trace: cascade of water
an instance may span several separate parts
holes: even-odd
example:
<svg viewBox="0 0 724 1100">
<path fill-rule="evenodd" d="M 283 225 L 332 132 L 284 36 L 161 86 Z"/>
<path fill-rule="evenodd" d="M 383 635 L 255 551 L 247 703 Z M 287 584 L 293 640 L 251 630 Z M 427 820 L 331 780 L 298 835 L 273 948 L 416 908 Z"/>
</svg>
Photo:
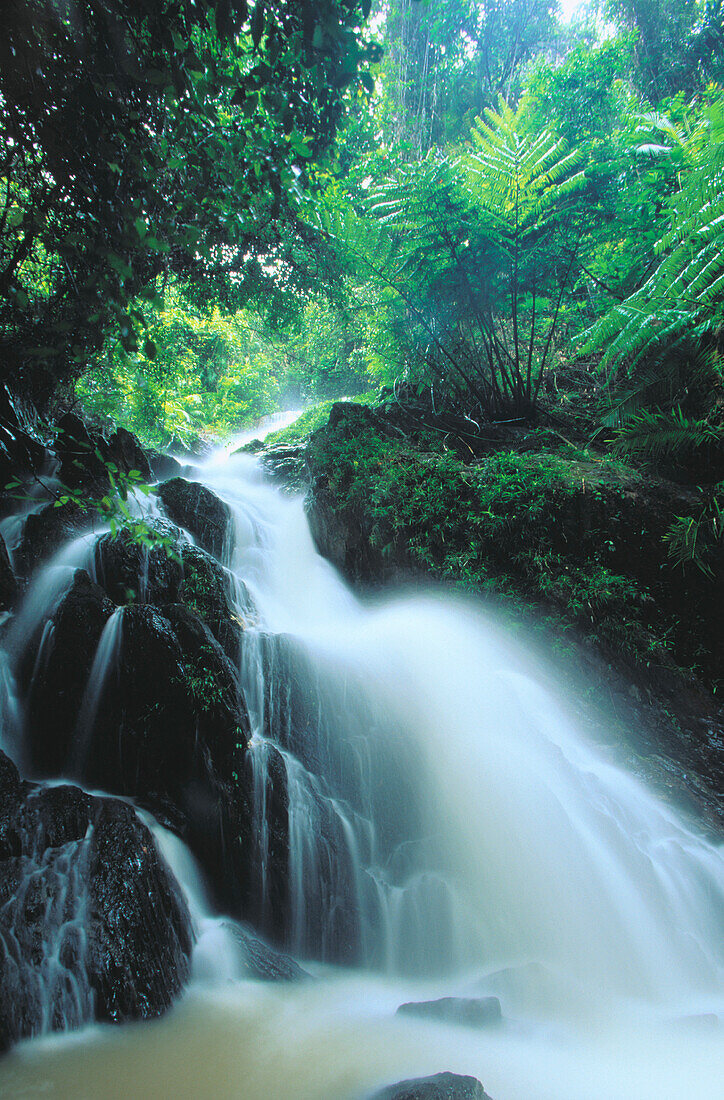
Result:
<svg viewBox="0 0 724 1100">
<path fill-rule="evenodd" d="M 31 854 L 18 860 L 16 890 L 2 905 L 2 928 L 0 934 L 7 977 L 15 987 L 17 1009 L 33 1020 L 35 1033 L 77 1028 L 93 1018 L 93 993 L 89 983 L 86 962 L 86 931 L 88 908 L 88 860 L 91 832 L 90 826 L 85 837 L 52 849 L 36 843 L 30 850 Z M 39 822 L 38 837 L 43 827 Z"/>
<path fill-rule="evenodd" d="M 505 639 L 493 621 L 472 607 L 418 596 L 365 608 L 354 599 L 330 566 L 315 554 L 300 501 L 285 499 L 264 484 L 254 463 L 243 455 L 206 468 L 202 478 L 232 508 L 236 539 L 231 565 L 253 596 L 263 632 L 291 639 L 303 657 L 272 662 L 261 651 L 271 643 L 246 632 L 241 679 L 259 740 L 251 759 L 259 769 L 259 836 L 264 844 L 265 740 L 271 740 L 284 756 L 289 803 L 290 941 L 296 950 L 323 956 L 337 933 L 329 918 L 344 913 L 345 936 L 357 939 L 357 956 L 367 963 L 428 973 L 473 963 L 490 970 L 541 963 L 538 980 L 558 1000 L 563 986 L 659 1001 L 676 998 L 684 1005 L 706 1005 L 720 997 L 724 962 L 724 854 L 688 829 L 635 779 L 603 760 L 576 730 L 561 705 L 537 683 L 528 658 Z"/>
<path fill-rule="evenodd" d="M 163 1094 L 180 1063 L 188 1075 L 178 1095 L 227 1097 L 357 1100 L 378 1083 L 449 1067 L 478 1074 L 497 1100 L 676 1100 L 717 1100 L 722 1033 L 710 1016 L 671 1025 L 675 1017 L 722 1012 L 724 1005 L 724 851 L 700 837 L 637 780 L 603 758 L 582 736 L 560 699 L 544 686 L 529 655 L 476 606 L 422 595 L 363 605 L 314 550 L 301 503 L 271 490 L 253 459 L 241 455 L 209 463 L 198 475 L 230 506 L 236 542 L 228 563 L 237 612 L 245 624 L 239 677 L 253 729 L 246 764 L 253 770 L 255 868 L 259 926 L 273 924 L 282 859 L 287 944 L 302 956 L 358 962 L 389 976 L 325 973 L 330 980 L 270 991 L 238 983 L 249 974 L 246 929 L 212 913 L 196 862 L 181 842 L 146 816 L 157 845 L 186 894 L 195 928 L 193 974 L 204 986 L 156 1028 L 101 1035 L 75 1058 L 21 1062 L 14 1096 L 52 1079 L 61 1096 Z M 51 854 L 66 891 L 36 975 L 47 1027 L 91 1018 L 82 968 L 83 872 L 88 837 Z M 507 1024 L 489 1034 L 394 1017 L 401 1000 L 454 993 L 500 995 Z M 17 650 L 29 631 L 36 636 L 79 565 L 91 566 L 89 536 L 68 546 L 37 578 L 11 632 Z M 83 721 L 91 724 L 122 635 L 119 611 L 103 633 L 86 690 Z M 0 656 L 0 699 L 4 745 L 19 726 L 10 665 Z M 9 923 L 19 933 L 27 927 L 35 870 L 28 860 Z M 43 661 L 54 641 L 49 629 L 37 659 Z M 285 823 L 284 852 L 279 852 L 278 822 Z"/>
</svg>

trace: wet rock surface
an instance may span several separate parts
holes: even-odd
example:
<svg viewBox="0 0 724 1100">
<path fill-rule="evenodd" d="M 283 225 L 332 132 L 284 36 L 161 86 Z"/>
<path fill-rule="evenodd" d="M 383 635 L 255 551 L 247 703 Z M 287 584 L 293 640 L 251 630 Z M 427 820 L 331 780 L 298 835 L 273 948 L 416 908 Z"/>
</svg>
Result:
<svg viewBox="0 0 724 1100">
<path fill-rule="evenodd" d="M 16 601 L 19 589 L 17 579 L 12 567 L 5 542 L 0 535 L 0 610 L 6 610 L 12 607 Z"/>
<path fill-rule="evenodd" d="M 27 651 L 20 665 L 20 680 L 27 697 L 28 730 L 26 750 L 30 764 L 35 774 L 51 777 L 63 774 L 68 762 L 82 704 L 95 655 L 103 630 L 116 607 L 98 585 L 92 582 L 86 570 L 77 570 L 68 592 L 49 621 Z"/>
<path fill-rule="evenodd" d="M 151 537 L 158 540 L 149 546 L 132 537 L 128 531 L 123 530 L 114 535 L 110 533 L 102 536 L 96 544 L 94 555 L 95 572 L 97 581 L 116 604 L 136 602 L 158 604 L 178 602 L 183 573 L 178 551 L 179 530 L 172 524 L 155 519 L 149 526 Z"/>
<path fill-rule="evenodd" d="M 232 540 L 231 519 L 228 507 L 210 490 L 199 483 L 177 477 L 162 483 L 157 491 L 169 517 L 172 521 L 187 529 L 202 548 L 221 560 L 228 554 Z"/>
<path fill-rule="evenodd" d="M 29 578 L 39 566 L 43 565 L 69 541 L 90 527 L 93 521 L 92 517 L 71 500 L 61 505 L 49 503 L 36 512 L 28 515 L 24 525 L 22 537 L 15 555 L 16 566 L 21 576 Z"/>
<path fill-rule="evenodd" d="M 445 1072 L 433 1076 L 407 1080 L 383 1089 L 375 1093 L 371 1100 L 491 1100 L 480 1082 L 472 1077 Z"/>
<path fill-rule="evenodd" d="M 103 801 L 95 821 L 89 853 L 88 948 L 88 967 L 91 984 L 96 996 L 96 1018 L 113 1022 L 157 1016 L 169 1007 L 188 979 L 192 944 L 190 917 L 179 887 L 158 856 L 150 833 L 127 804 L 108 799 Z"/>
<path fill-rule="evenodd" d="M 192 939 L 189 913 L 175 881 L 158 856 L 151 834 L 129 805 L 113 799 L 92 797 L 72 785 L 44 787 L 22 781 L 13 763 L 0 752 L 0 1050 L 19 1039 L 46 1031 L 78 1026 L 96 1019 L 116 1022 L 156 1016 L 168 1008 L 188 979 Z"/>
<path fill-rule="evenodd" d="M 305 457 L 305 450 L 303 445 L 293 445 L 277 444 L 263 449 L 260 460 L 262 466 L 271 481 L 282 490 L 289 493 L 302 492 L 308 485 Z"/>
<path fill-rule="evenodd" d="M 474 998 L 448 997 L 424 1002 L 408 1002 L 399 1006 L 397 1014 L 420 1017 L 471 1027 L 481 1027 L 499 1023 L 502 1019 L 500 999 L 492 997 Z"/>
<path fill-rule="evenodd" d="M 72 489 L 82 489 L 92 494 L 103 494 L 111 485 L 109 473 L 126 475 L 135 470 L 142 482 L 152 481 L 152 471 L 144 450 L 136 436 L 123 428 L 117 428 L 107 439 L 101 432 L 89 428 L 78 415 L 68 412 L 57 421 L 56 455 L 59 461 L 59 478 L 64 485 Z"/>
<path fill-rule="evenodd" d="M 146 455 L 151 472 L 151 477 L 153 481 L 162 481 L 183 475 L 184 468 L 180 462 L 172 456 L 156 450 L 152 448 L 146 448 Z"/>
<path fill-rule="evenodd" d="M 310 975 L 289 955 L 275 949 L 257 937 L 250 931 L 238 925 L 230 925 L 233 934 L 237 937 L 243 948 L 245 959 L 246 976 L 252 979 L 273 982 L 296 982 L 309 979 Z"/>
</svg>

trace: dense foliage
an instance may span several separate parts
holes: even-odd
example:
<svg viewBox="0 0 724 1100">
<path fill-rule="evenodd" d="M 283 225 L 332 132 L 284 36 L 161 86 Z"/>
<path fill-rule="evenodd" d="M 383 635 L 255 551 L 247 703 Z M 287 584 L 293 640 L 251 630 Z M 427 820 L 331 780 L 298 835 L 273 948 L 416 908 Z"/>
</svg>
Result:
<svg viewBox="0 0 724 1100">
<path fill-rule="evenodd" d="M 487 419 L 533 421 L 554 403 L 581 428 L 630 452 L 672 457 L 701 482 L 702 460 L 721 447 L 719 336 L 724 286 L 722 240 L 723 10 L 714 0 L 611 0 L 605 10 L 582 6 L 566 23 L 549 0 L 355 0 L 143 2 L 12 0 L 0 57 L 0 119 L 5 139 L 0 257 L 0 345 L 7 377 L 45 396 L 62 380 L 79 379 L 75 393 L 89 410 L 117 419 L 158 443 L 229 432 L 282 405 L 361 393 L 376 385 L 430 392 L 433 408 L 455 409 L 478 426 Z M 712 485 L 724 475 L 715 462 Z"/>
<path fill-rule="evenodd" d="M 155 347 L 145 334 L 143 313 L 132 305 L 139 294 L 153 304 L 160 284 L 173 275 L 186 281 L 199 299 L 239 305 L 254 295 L 275 298 L 284 284 L 305 284 L 304 237 L 297 216 L 307 176 L 306 162 L 325 151 L 345 110 L 345 90 L 358 83 L 359 67 L 375 50 L 362 44 L 358 32 L 367 5 L 338 0 L 259 0 L 252 6 L 244 0 L 140 0 L 130 4 L 115 0 L 14 0 L 6 7 L 0 57 L 0 130 L 3 136 L 0 271 L 0 348 L 8 377 L 43 395 L 58 380 L 78 375 L 112 328 L 130 353 L 141 347 L 152 361 Z"/>
</svg>

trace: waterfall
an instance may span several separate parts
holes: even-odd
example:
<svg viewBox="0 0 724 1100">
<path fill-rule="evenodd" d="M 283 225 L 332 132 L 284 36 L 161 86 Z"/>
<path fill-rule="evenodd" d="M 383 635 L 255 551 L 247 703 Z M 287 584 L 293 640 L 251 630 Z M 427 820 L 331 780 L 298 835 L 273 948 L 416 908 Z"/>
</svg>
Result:
<svg viewBox="0 0 724 1100">
<path fill-rule="evenodd" d="M 242 681 L 254 725 L 253 766 L 258 769 L 258 844 L 264 845 L 265 746 L 271 739 L 283 753 L 289 793 L 291 948 L 305 956 L 334 957 L 334 939 L 356 940 L 352 958 L 368 966 L 424 975 L 474 968 L 489 972 L 537 967 L 536 988 L 509 994 L 521 1011 L 543 1003 L 546 1013 L 578 1011 L 582 1002 L 624 997 L 681 1011 L 704 1011 L 721 1002 L 724 967 L 724 852 L 697 835 L 638 781 L 602 757 L 581 734 L 524 649 L 513 644 L 491 616 L 472 604 L 423 594 L 365 604 L 357 600 L 313 547 L 300 500 L 284 499 L 264 483 L 253 460 L 235 455 L 225 463 L 206 466 L 203 480 L 231 507 L 236 528 L 232 567 L 252 595 L 260 623 L 245 635 Z"/>
<path fill-rule="evenodd" d="M 192 987 L 183 1002 L 153 1029 L 95 1033 L 94 1043 L 73 1053 L 41 1044 L 20 1049 L 0 1069 L 0 1098 L 54 1080 L 61 1096 L 160 1095 L 171 1086 L 179 1096 L 360 1100 L 385 1081 L 448 1069 L 476 1074 L 496 1100 L 717 1100 L 724 1010 L 724 849 L 703 837 L 678 813 L 588 740 L 546 666 L 480 604 L 432 592 L 359 599 L 314 548 L 301 501 L 273 490 L 253 457 L 225 451 L 194 472 L 229 507 L 234 527 L 225 563 L 236 615 L 244 625 L 237 682 L 251 728 L 244 760 L 251 777 L 250 928 L 214 911 L 198 863 L 179 839 L 144 813 L 158 848 L 185 892 L 195 930 Z M 9 635 L 14 653 L 29 634 L 36 638 L 38 668 L 53 649 L 52 627 L 41 631 L 79 565 L 91 565 L 94 536 L 82 536 L 40 572 Z M 62 993 L 69 1020 L 88 1016 L 76 972 L 57 971 L 63 944 L 82 923 L 83 890 L 75 889 L 86 840 L 58 856 L 74 900 L 48 948 L 41 993 L 51 1007 Z M 395 1016 L 399 1003 L 452 995 L 500 997 L 504 1019 L 500 1029 L 483 1032 Z M 121 608 L 105 622 L 77 721 L 77 772 L 125 631 Z M 272 937 L 316 978 L 296 985 L 261 987 L 249 962 L 258 950 L 257 933 Z M 9 747 L 22 725 L 11 661 L 0 655 L 4 740 Z"/>
</svg>

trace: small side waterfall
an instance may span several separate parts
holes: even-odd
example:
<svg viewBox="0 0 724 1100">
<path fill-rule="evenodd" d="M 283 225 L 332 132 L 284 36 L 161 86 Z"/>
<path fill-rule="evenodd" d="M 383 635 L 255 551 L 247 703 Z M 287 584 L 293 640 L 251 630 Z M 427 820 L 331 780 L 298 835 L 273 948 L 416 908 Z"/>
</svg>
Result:
<svg viewBox="0 0 724 1100">
<path fill-rule="evenodd" d="M 75 1029 L 93 1019 L 93 993 L 89 983 L 85 959 L 88 910 L 88 860 L 91 830 L 84 837 L 61 846 L 35 853 L 18 861 L 15 893 L 2 905 L 2 929 L 0 933 L 3 964 L 15 989 L 17 1010 L 26 1012 L 36 1020 L 37 1034 L 62 1029 Z M 33 959 L 33 965 L 28 967 L 27 958 Z"/>
</svg>

